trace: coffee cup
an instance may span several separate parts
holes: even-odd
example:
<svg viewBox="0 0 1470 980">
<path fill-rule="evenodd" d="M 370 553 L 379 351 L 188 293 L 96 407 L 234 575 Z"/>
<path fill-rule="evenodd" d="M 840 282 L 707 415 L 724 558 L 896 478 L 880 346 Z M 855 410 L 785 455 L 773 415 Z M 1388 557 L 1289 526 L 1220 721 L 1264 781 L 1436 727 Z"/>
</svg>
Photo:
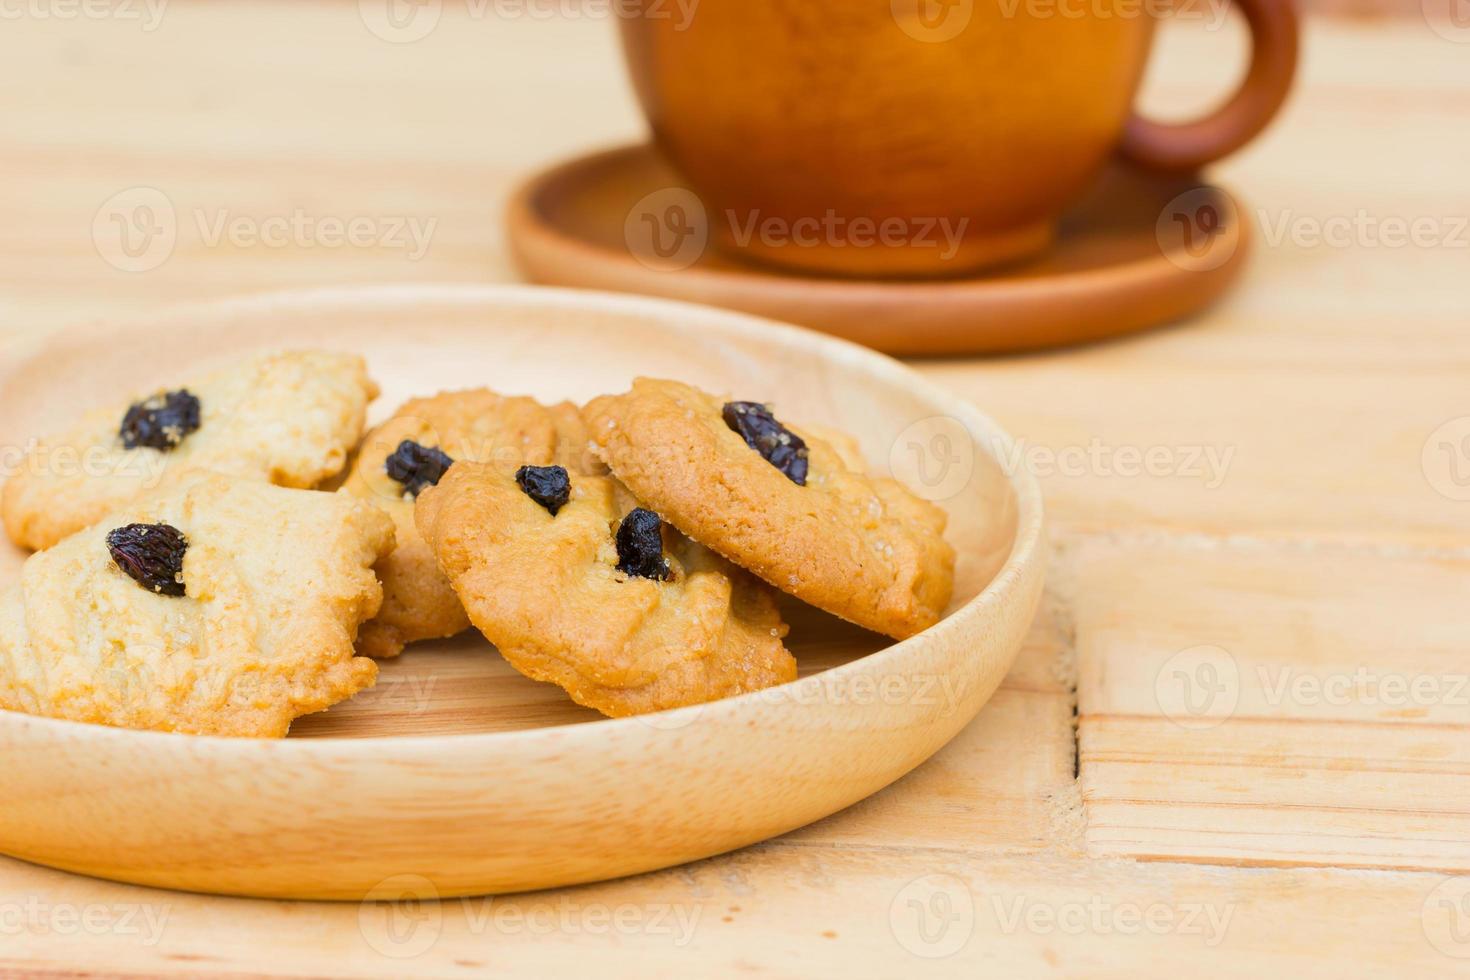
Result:
<svg viewBox="0 0 1470 980">
<path fill-rule="evenodd" d="M 1251 28 L 1251 66 L 1239 90 L 1215 113 L 1192 123 L 1166 124 L 1140 117 L 1133 107 L 1165 0 L 701 0 L 687 17 L 657 16 L 669 0 L 632 0 L 636 8 L 621 19 L 625 57 L 655 141 L 699 199 L 712 237 L 721 247 L 749 259 L 807 273 L 870 277 L 956 276 L 1038 254 L 1052 241 L 1059 218 L 1116 155 L 1151 169 L 1189 171 L 1241 148 L 1267 125 L 1288 94 L 1296 62 L 1299 24 L 1290 0 L 1232 0 Z"/>
</svg>

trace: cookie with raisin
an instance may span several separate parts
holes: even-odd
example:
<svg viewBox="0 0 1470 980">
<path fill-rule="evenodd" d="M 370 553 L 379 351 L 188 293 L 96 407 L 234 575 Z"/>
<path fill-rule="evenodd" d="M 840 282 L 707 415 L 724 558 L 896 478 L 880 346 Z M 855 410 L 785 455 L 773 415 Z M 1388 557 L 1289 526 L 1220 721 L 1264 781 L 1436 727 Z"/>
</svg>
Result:
<svg viewBox="0 0 1470 980">
<path fill-rule="evenodd" d="M 955 550 L 943 539 L 947 516 L 941 508 L 910 493 L 895 480 L 866 475 L 856 445 L 846 436 L 831 443 L 819 429 L 804 430 L 788 425 L 764 403 L 717 397 L 680 382 L 639 378 L 628 393 L 595 399 L 583 411 L 596 452 L 630 490 L 679 530 L 781 589 L 827 612 L 901 640 L 937 623 L 953 593 Z"/>
<path fill-rule="evenodd" d="M 471 621 L 413 522 L 414 501 L 424 490 L 438 483 L 453 464 L 464 461 L 483 462 L 509 477 L 528 464 L 563 464 L 578 472 L 601 465 L 588 453 L 586 432 L 576 407 L 566 402 L 548 408 L 530 397 L 501 395 L 486 389 L 446 392 L 406 402 L 392 417 L 366 435 L 342 490 L 354 496 L 371 501 L 394 518 L 398 547 L 376 568 L 386 595 L 377 618 L 364 626 L 359 639 L 359 653 L 380 659 L 397 656 L 410 643 L 455 635 L 471 627 Z"/>
<path fill-rule="evenodd" d="M 199 468 L 292 488 L 310 488 L 342 470 L 363 429 L 367 404 L 378 394 L 360 356 L 322 351 L 297 351 L 250 358 L 223 371 L 87 414 L 72 430 L 36 443 L 4 486 L 0 510 L 7 533 L 18 546 L 34 550 L 50 547 L 136 496 L 160 485 L 169 474 Z"/>
<path fill-rule="evenodd" d="M 170 476 L 164 487 L 140 497 L 24 564 L 18 583 L 0 596 L 0 709 L 133 729 L 245 737 L 283 737 L 295 717 L 325 709 L 374 684 L 378 669 L 373 661 L 353 655 L 356 632 L 377 610 L 383 593 L 371 568 L 393 548 L 393 523 L 370 504 L 337 494 L 279 488 L 260 481 L 195 471 Z"/>
<path fill-rule="evenodd" d="M 417 497 L 416 523 L 474 623 L 513 667 L 530 678 L 559 685 L 577 702 L 615 718 L 694 704 L 766 688 L 796 679 L 796 663 L 782 642 L 786 632 L 772 589 L 666 525 L 613 478 L 572 473 L 560 466 L 515 476 L 487 463 L 456 464 L 438 485 Z"/>
</svg>

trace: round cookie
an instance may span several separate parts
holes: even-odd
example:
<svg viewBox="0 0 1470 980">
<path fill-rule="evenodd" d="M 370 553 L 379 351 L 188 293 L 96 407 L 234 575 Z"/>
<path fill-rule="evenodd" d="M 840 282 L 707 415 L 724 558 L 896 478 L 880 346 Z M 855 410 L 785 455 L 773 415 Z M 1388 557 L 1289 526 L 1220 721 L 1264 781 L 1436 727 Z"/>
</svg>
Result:
<svg viewBox="0 0 1470 980">
<path fill-rule="evenodd" d="M 86 414 L 71 431 L 37 443 L 5 485 L 0 510 L 7 533 L 18 546 L 34 550 L 48 548 L 141 494 L 158 486 L 172 473 L 199 468 L 291 488 L 311 488 L 342 470 L 363 429 L 367 404 L 379 393 L 360 356 L 325 351 L 295 351 L 246 359 L 229 368 L 169 391 Z"/>
<path fill-rule="evenodd" d="M 698 703 L 757 690 L 796 679 L 796 663 L 781 641 L 787 632 L 772 589 L 666 525 L 645 509 L 614 478 L 545 470 L 510 476 L 491 464 L 458 463 L 437 486 L 418 496 L 416 522 L 475 624 L 513 667 L 530 678 L 560 685 L 576 701 L 615 718 Z"/>
<path fill-rule="evenodd" d="M 528 397 L 507 397 L 485 389 L 447 392 L 405 403 L 392 417 L 366 435 L 342 491 L 377 504 L 392 517 L 397 529 L 397 547 L 376 569 L 384 587 L 384 601 L 378 616 L 360 630 L 358 652 L 379 659 L 397 656 L 411 642 L 453 636 L 469 628 L 472 623 L 413 522 L 414 496 L 442 476 L 450 461 L 482 461 L 509 475 L 525 464 L 563 463 L 579 472 L 602 466 L 587 451 L 588 439 L 576 406 L 564 402 L 549 408 Z"/>
<path fill-rule="evenodd" d="M 260 481 L 194 471 L 170 476 L 162 488 L 133 500 L 91 527 L 26 560 L 18 583 L 0 596 L 0 708 L 63 719 L 137 729 L 243 737 L 284 737 L 294 717 L 325 709 L 375 684 L 376 663 L 353 654 L 357 627 L 377 611 L 382 593 L 371 566 L 392 550 L 394 530 L 390 519 L 368 503 L 333 494 L 273 487 Z"/>
<path fill-rule="evenodd" d="M 955 552 L 943 537 L 947 515 L 938 507 L 913 495 L 893 479 L 870 477 L 857 468 L 859 458 L 850 440 L 835 447 L 812 430 L 802 432 L 784 426 L 756 402 L 728 402 L 680 382 L 639 378 L 628 393 L 596 399 L 583 409 L 595 450 L 630 490 L 681 531 L 783 590 L 819 608 L 870 629 L 901 639 L 936 623 L 952 596 Z"/>
</svg>

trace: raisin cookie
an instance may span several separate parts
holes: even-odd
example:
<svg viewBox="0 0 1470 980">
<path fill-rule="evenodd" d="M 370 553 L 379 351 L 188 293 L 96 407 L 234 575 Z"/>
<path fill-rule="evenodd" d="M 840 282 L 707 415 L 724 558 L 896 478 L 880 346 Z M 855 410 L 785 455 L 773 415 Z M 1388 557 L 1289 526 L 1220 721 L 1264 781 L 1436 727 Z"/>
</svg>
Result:
<svg viewBox="0 0 1470 980">
<path fill-rule="evenodd" d="M 455 460 L 483 461 L 509 476 L 523 465 L 560 463 L 578 473 L 600 465 L 588 452 L 586 431 L 576 407 L 567 402 L 547 408 L 529 397 L 508 397 L 483 389 L 445 393 L 405 403 L 394 416 L 366 436 L 343 489 L 352 495 L 372 501 L 394 518 L 398 548 L 376 568 L 384 589 L 384 603 L 377 617 L 362 628 L 358 652 L 377 658 L 395 657 L 411 642 L 457 635 L 471 626 L 470 619 L 413 522 L 414 500 L 426 487 L 435 485 Z"/>
<path fill-rule="evenodd" d="M 521 674 L 561 686 L 577 702 L 614 717 L 645 713 L 749 692 L 796 679 L 796 663 L 781 641 L 786 632 L 773 593 L 764 584 L 666 526 L 611 477 L 574 475 L 561 467 L 527 467 L 511 477 L 489 464 L 457 463 L 438 486 L 419 495 L 416 522 L 475 624 Z"/>
<path fill-rule="evenodd" d="M 137 499 L 91 527 L 26 560 L 19 583 L 0 596 L 0 708 L 126 728 L 247 737 L 282 737 L 295 717 L 324 709 L 374 684 L 378 670 L 372 660 L 353 656 L 356 629 L 377 611 L 382 592 L 371 567 L 393 548 L 393 521 L 371 505 L 337 494 L 287 489 L 198 470 L 172 476 L 165 487 Z"/>
<path fill-rule="evenodd" d="M 363 430 L 366 405 L 378 393 L 360 356 L 325 352 L 292 352 L 256 358 L 181 388 L 87 415 L 72 431 L 36 444 L 4 488 L 0 509 L 8 535 L 21 547 L 40 550 L 91 524 L 139 494 L 160 485 L 168 473 L 199 468 L 296 488 L 312 487 L 341 470 Z"/>
<path fill-rule="evenodd" d="M 892 479 L 870 477 L 857 467 L 860 458 L 850 440 L 835 448 L 813 430 L 803 435 L 784 426 L 759 402 L 729 402 L 678 382 L 642 378 L 626 394 L 597 398 L 583 410 L 595 448 L 618 479 L 678 529 L 781 589 L 813 605 L 862 626 L 901 639 L 936 623 L 952 595 L 955 552 L 943 539 L 947 515 L 938 507 L 913 495 Z"/>
</svg>

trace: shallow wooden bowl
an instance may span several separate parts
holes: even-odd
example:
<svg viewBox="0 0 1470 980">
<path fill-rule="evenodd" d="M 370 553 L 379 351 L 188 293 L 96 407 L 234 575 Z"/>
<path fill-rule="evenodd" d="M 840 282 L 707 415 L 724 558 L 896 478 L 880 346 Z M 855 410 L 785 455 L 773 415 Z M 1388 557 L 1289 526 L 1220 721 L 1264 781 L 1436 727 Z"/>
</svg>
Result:
<svg viewBox="0 0 1470 980">
<path fill-rule="evenodd" d="M 859 436 L 875 470 L 893 472 L 947 508 L 960 557 L 956 599 L 941 624 L 907 641 L 895 644 L 791 603 L 792 644 L 804 677 L 772 691 L 640 718 L 610 721 L 573 705 L 557 688 L 525 680 L 476 635 L 413 649 L 385 666 L 377 688 L 323 714 L 300 720 L 286 741 L 250 741 L 135 732 L 0 712 L 4 799 L 0 806 L 0 852 L 51 866 L 148 885 L 252 896 L 341 899 L 454 896 L 558 886 L 656 869 L 741 847 L 822 818 L 883 788 L 924 761 L 973 717 L 996 688 L 1023 640 L 1042 588 L 1044 549 L 1040 495 L 1030 476 L 1002 472 L 1008 438 L 984 415 L 879 354 L 813 333 L 739 314 L 657 300 L 542 289 L 423 286 L 288 294 L 171 311 L 139 323 L 79 327 L 0 366 L 0 447 L 13 447 L 91 407 L 182 378 L 246 350 L 314 345 L 362 352 L 384 389 L 378 417 L 409 396 L 476 384 L 558 400 L 620 390 L 637 374 L 673 376 L 742 398 L 772 400 L 786 418 L 843 426 Z M 0 544 L 0 586 L 13 580 L 23 556 Z"/>
</svg>

